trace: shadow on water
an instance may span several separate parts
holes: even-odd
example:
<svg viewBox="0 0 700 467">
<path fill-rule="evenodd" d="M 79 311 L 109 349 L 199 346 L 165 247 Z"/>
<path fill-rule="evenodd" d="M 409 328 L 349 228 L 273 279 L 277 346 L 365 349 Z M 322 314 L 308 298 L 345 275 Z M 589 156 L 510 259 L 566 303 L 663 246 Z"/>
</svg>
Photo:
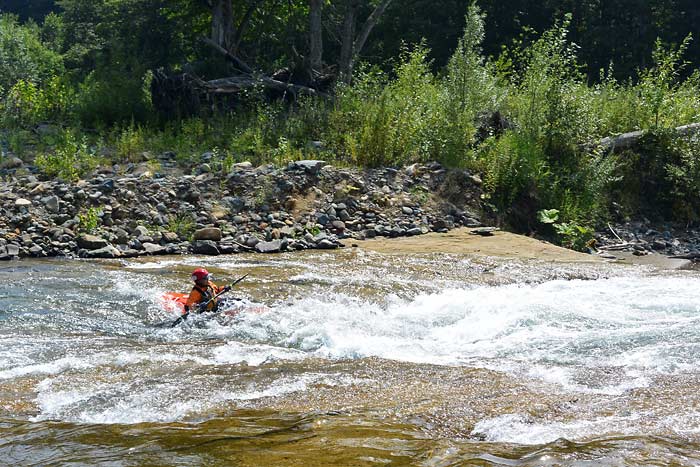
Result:
<svg viewBox="0 0 700 467">
<path fill-rule="evenodd" d="M 72 465 L 143 466 L 147 465 L 192 466 L 259 466 L 264 465 L 287 466 L 312 466 L 345 465 L 359 466 L 392 465 L 443 467 L 460 466 L 573 466 L 596 465 L 615 466 L 638 465 L 693 465 L 700 460 L 699 445 L 658 437 L 614 437 L 579 443 L 561 439 L 545 445 L 528 446 L 499 443 L 486 443 L 475 440 L 447 440 L 433 437 L 419 427 L 394 420 L 378 418 L 366 413 L 315 413 L 303 415 L 250 411 L 241 411 L 229 417 L 209 420 L 197 424 L 79 425 L 55 422 L 30 423 L 10 420 L 0 420 L 0 428 L 4 433 L 0 451 L 0 464 L 33 466 L 62 465 L 69 458 Z"/>
</svg>

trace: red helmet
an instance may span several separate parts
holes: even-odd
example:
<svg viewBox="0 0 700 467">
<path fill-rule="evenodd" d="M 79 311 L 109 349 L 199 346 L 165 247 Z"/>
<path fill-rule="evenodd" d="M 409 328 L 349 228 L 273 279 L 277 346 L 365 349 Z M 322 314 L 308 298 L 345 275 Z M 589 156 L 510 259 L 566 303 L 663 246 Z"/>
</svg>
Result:
<svg viewBox="0 0 700 467">
<path fill-rule="evenodd" d="M 208 271 L 206 269 L 202 268 L 198 268 L 192 273 L 191 280 L 196 282 L 197 281 L 208 279 L 210 275 Z"/>
</svg>

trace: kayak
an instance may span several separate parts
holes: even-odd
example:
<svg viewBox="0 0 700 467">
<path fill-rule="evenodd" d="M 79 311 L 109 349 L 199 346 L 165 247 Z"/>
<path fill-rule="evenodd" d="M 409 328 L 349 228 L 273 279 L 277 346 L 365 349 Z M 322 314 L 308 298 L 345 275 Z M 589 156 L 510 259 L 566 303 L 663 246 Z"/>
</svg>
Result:
<svg viewBox="0 0 700 467">
<path fill-rule="evenodd" d="M 261 313 L 270 309 L 263 305 L 257 305 L 243 299 L 228 299 L 222 298 L 220 301 L 220 311 L 216 311 L 216 315 L 227 317 L 233 317 L 241 313 L 246 312 Z M 185 306 L 189 297 L 189 293 L 167 292 L 161 296 L 161 304 L 164 310 L 172 314 L 181 315 L 185 315 Z"/>
</svg>

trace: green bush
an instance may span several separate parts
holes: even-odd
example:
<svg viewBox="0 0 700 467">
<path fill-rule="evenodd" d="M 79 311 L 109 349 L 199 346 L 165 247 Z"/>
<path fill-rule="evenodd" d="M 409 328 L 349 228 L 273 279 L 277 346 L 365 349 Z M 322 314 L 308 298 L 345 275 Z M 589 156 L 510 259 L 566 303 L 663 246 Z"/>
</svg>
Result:
<svg viewBox="0 0 700 467">
<path fill-rule="evenodd" d="M 78 215 L 79 224 L 78 225 L 79 231 L 89 233 L 94 233 L 99 225 L 100 221 L 100 210 L 94 207 L 91 207 L 86 210 L 84 210 L 80 213 Z"/>
<path fill-rule="evenodd" d="M 105 70 L 105 71 L 90 73 L 80 85 L 76 98 L 76 115 L 83 125 L 93 128 L 102 128 L 117 124 L 134 121 L 140 123 L 150 121 L 154 115 L 148 89 L 150 77 L 149 73 L 139 75 Z"/>
<path fill-rule="evenodd" d="M 612 193 L 612 198 L 625 207 L 627 214 L 642 213 L 650 217 L 669 220 L 694 221 L 700 219 L 700 210 L 697 205 L 700 200 L 700 163 L 697 158 L 700 153 L 700 141 L 691 136 L 679 136 L 673 129 L 656 129 L 646 133 L 637 145 L 638 149 L 626 151 L 619 156 L 618 178 Z"/>
<path fill-rule="evenodd" d="M 56 177 L 68 181 L 76 180 L 94 170 L 98 165 L 99 159 L 94 150 L 88 146 L 86 138 L 78 139 L 72 131 L 66 131 L 64 135 L 63 142 L 50 153 L 43 153 L 38 155 L 35 160 L 36 165 L 45 176 L 52 177 Z"/>
<path fill-rule="evenodd" d="M 41 40 L 39 27 L 35 23 L 19 24 L 15 15 L 1 14 L 0 19 L 0 92 L 9 90 L 21 80 L 39 86 L 53 77 L 61 75 L 64 71 L 62 57 L 56 52 L 47 47 Z"/>
<path fill-rule="evenodd" d="M 31 81 L 20 80 L 14 84 L 6 96 L 2 105 L 2 121 L 4 125 L 11 127 L 22 127 L 26 128 L 34 126 L 39 123 L 45 121 L 61 122 L 69 119 L 69 111 L 73 96 L 72 90 L 58 77 L 54 77 L 47 80 L 42 87 Z"/>
</svg>

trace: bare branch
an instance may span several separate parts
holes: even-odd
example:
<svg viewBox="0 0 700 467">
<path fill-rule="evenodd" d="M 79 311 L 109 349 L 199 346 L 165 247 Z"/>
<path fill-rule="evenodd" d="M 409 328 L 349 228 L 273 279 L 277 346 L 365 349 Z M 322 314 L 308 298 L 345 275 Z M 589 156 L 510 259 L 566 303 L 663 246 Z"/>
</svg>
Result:
<svg viewBox="0 0 700 467">
<path fill-rule="evenodd" d="M 358 56 L 366 42 L 367 39 L 370 33 L 379 20 L 379 19 L 392 1 L 393 0 L 383 0 L 375 9 L 365 22 L 355 42 L 354 49 L 354 54 Z"/>
</svg>

